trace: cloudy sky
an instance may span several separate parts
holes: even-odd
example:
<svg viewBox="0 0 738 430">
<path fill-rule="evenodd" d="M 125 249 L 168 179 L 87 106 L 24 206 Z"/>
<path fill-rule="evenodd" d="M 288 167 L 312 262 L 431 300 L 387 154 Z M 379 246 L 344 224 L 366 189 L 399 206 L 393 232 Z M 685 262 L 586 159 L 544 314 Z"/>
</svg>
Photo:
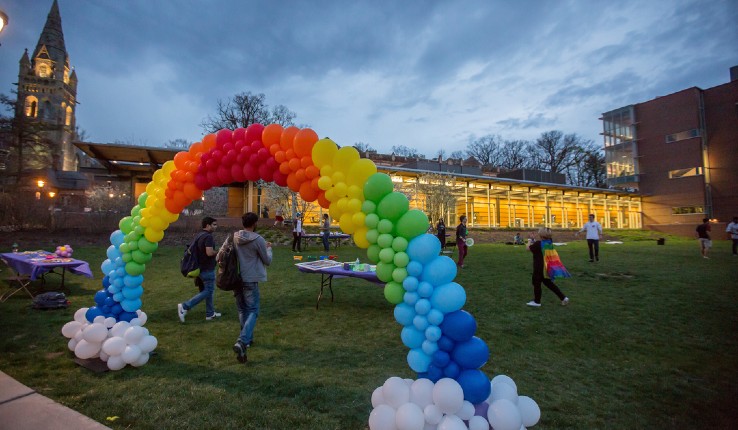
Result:
<svg viewBox="0 0 738 430">
<path fill-rule="evenodd" d="M 79 78 L 77 121 L 91 142 L 121 142 L 158 147 L 173 139 L 200 140 L 202 120 L 215 112 L 216 103 L 241 92 L 264 93 L 269 106 L 283 105 L 296 113 L 296 124 L 312 127 L 321 137 L 330 137 L 342 146 L 362 142 L 386 153 L 395 145 L 405 145 L 431 157 L 440 150 L 464 149 L 470 141 L 492 133 L 506 139 L 535 139 L 541 132 L 556 129 L 602 143 L 600 116 L 604 112 L 692 87 L 709 88 L 729 81 L 729 68 L 738 64 L 738 0 L 621 0 L 615 1 L 495 0 L 441 1 L 423 0 L 291 1 L 201 0 L 58 0 L 67 50 Z M 10 24 L 0 35 L 0 92 L 9 94 L 17 81 L 18 63 L 25 48 L 33 52 L 53 0 L 0 0 L 0 7 L 9 15 Z"/>
</svg>

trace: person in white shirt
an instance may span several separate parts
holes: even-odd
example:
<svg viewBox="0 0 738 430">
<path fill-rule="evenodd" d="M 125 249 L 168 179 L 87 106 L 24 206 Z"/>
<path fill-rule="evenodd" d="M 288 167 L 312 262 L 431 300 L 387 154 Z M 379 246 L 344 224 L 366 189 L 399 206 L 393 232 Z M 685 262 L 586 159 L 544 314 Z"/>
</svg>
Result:
<svg viewBox="0 0 738 430">
<path fill-rule="evenodd" d="M 302 215 L 298 212 L 293 220 L 293 235 L 292 252 L 301 252 L 301 237 L 303 233 L 302 224 Z"/>
<path fill-rule="evenodd" d="M 580 232 L 586 232 L 586 237 L 588 245 L 590 258 L 589 262 L 599 261 L 599 241 L 602 235 L 602 228 L 599 222 L 595 221 L 595 214 L 589 214 L 589 221 L 585 223 L 581 230 L 575 234 L 578 236 Z"/>
<path fill-rule="evenodd" d="M 738 217 L 733 217 L 733 221 L 727 225 L 726 232 L 731 235 L 732 243 L 732 254 L 734 257 L 738 256 Z"/>
</svg>

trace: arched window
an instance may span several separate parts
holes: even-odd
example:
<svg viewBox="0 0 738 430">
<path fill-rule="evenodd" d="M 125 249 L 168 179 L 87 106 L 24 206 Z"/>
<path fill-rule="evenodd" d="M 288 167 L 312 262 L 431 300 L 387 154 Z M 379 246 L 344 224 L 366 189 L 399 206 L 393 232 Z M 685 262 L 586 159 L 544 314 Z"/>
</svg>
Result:
<svg viewBox="0 0 738 430">
<path fill-rule="evenodd" d="M 66 109 L 65 124 L 66 126 L 70 126 L 72 121 L 72 116 L 73 112 L 71 106 L 67 106 Z"/>
<path fill-rule="evenodd" d="M 38 99 L 34 96 L 27 96 L 25 102 L 25 116 L 36 118 L 38 114 Z"/>
<path fill-rule="evenodd" d="M 43 109 L 41 113 L 43 119 L 53 119 L 53 111 L 52 106 L 50 101 L 46 100 L 43 104 Z"/>
</svg>

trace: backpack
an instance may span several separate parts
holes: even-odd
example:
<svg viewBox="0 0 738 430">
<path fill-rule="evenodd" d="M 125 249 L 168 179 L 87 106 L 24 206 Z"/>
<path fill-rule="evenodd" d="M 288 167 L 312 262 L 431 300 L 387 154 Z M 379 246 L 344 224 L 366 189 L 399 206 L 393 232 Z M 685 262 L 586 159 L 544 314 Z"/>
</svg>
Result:
<svg viewBox="0 0 738 430">
<path fill-rule="evenodd" d="M 227 241 L 223 244 L 217 259 L 216 286 L 220 289 L 226 291 L 236 290 L 242 286 L 238 256 L 235 245 L 233 241 L 233 235 L 230 235 Z"/>
<path fill-rule="evenodd" d="M 67 308 L 69 304 L 64 293 L 54 292 L 48 292 L 37 295 L 33 299 L 32 308 L 44 310 L 49 309 L 56 309 Z"/>
<path fill-rule="evenodd" d="M 194 251 L 200 240 L 207 232 L 203 232 L 197 236 L 193 242 L 189 245 L 187 247 L 181 260 L 180 265 L 181 272 L 184 277 L 195 278 L 200 274 L 198 256 Z"/>
</svg>

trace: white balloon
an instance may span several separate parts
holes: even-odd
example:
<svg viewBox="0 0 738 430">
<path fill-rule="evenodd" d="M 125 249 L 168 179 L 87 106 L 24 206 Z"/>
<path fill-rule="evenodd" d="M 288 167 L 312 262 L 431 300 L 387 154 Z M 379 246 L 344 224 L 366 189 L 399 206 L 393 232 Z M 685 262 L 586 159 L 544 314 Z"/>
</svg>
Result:
<svg viewBox="0 0 738 430">
<path fill-rule="evenodd" d="M 111 356 L 120 356 L 123 352 L 125 350 L 126 344 L 125 340 L 121 337 L 116 336 L 107 339 L 102 346 L 102 351 Z"/>
<path fill-rule="evenodd" d="M 382 404 L 386 404 L 383 395 L 383 387 L 381 386 L 375 389 L 372 394 L 371 399 L 372 407 L 375 408 Z"/>
<path fill-rule="evenodd" d="M 111 332 L 113 336 L 123 337 L 123 335 L 128 328 L 130 327 L 130 323 L 125 321 L 119 321 L 111 328 Z"/>
<path fill-rule="evenodd" d="M 92 358 L 98 354 L 100 350 L 100 343 L 95 343 L 89 342 L 83 339 L 78 342 L 74 350 L 75 354 L 78 358 L 85 359 Z"/>
<path fill-rule="evenodd" d="M 98 323 L 103 324 L 105 320 L 105 317 L 101 315 L 97 315 L 93 320 L 93 323 Z"/>
<path fill-rule="evenodd" d="M 118 356 L 110 356 L 107 362 L 107 365 L 109 369 L 115 371 L 115 370 L 119 370 L 125 367 L 127 365 L 126 364 L 121 357 L 122 356 L 116 355 Z"/>
<path fill-rule="evenodd" d="M 74 315 L 74 320 L 81 323 L 87 323 L 86 314 L 89 308 L 85 307 L 86 308 L 81 308 L 76 311 Z"/>
<path fill-rule="evenodd" d="M 86 326 L 87 325 L 83 325 L 80 330 L 78 330 L 75 334 L 73 338 L 74 339 L 78 342 L 84 339 L 83 334 L 84 329 Z"/>
<path fill-rule="evenodd" d="M 526 427 L 531 427 L 535 425 L 539 421 L 541 413 L 539 407 L 535 401 L 531 398 L 527 396 L 519 396 L 517 406 L 521 415 L 523 425 Z"/>
<path fill-rule="evenodd" d="M 460 409 L 463 404 L 463 390 L 456 380 L 449 378 L 443 378 L 436 383 L 433 390 L 433 401 L 444 414 L 455 414 Z"/>
<path fill-rule="evenodd" d="M 505 383 L 514 387 L 517 392 L 517 388 L 516 384 L 513 379 L 508 376 L 503 374 L 499 374 L 494 377 L 491 381 L 491 385 L 494 387 L 495 384 L 500 383 Z"/>
<path fill-rule="evenodd" d="M 68 349 L 73 352 L 75 351 L 76 346 L 78 342 L 76 339 L 73 338 L 69 340 L 68 345 Z"/>
<path fill-rule="evenodd" d="M 146 313 L 139 309 L 140 310 L 137 310 L 138 317 L 141 326 L 144 326 L 148 319 L 148 317 Z"/>
<path fill-rule="evenodd" d="M 438 425 L 438 430 L 467 430 L 467 428 L 463 421 L 456 415 L 446 415 Z"/>
<path fill-rule="evenodd" d="M 76 333 L 81 329 L 82 323 L 81 323 L 77 321 L 70 321 L 65 324 L 62 328 L 62 333 L 65 337 L 70 339 L 74 337 Z"/>
<path fill-rule="evenodd" d="M 410 395 L 410 389 L 406 382 L 402 378 L 396 377 L 391 377 L 383 384 L 383 396 L 387 404 L 393 408 L 396 409 L 409 401 Z"/>
<path fill-rule="evenodd" d="M 133 326 L 140 326 L 142 325 L 139 318 L 134 318 L 130 320 L 130 324 Z"/>
<path fill-rule="evenodd" d="M 440 422 L 443 417 L 443 412 L 434 404 L 429 404 L 424 408 L 424 412 L 425 420 L 428 424 L 436 425 Z"/>
<path fill-rule="evenodd" d="M 86 327 L 83 332 L 83 338 L 89 342 L 100 343 L 104 341 L 108 336 L 108 330 L 102 322 L 96 322 Z"/>
<path fill-rule="evenodd" d="M 490 427 L 488 421 L 484 417 L 478 416 L 474 416 L 468 420 L 468 426 L 469 430 L 489 430 Z"/>
<path fill-rule="evenodd" d="M 462 405 L 461 410 L 457 411 L 456 415 L 463 420 L 467 421 L 474 416 L 475 410 L 474 405 L 470 402 L 465 400 Z"/>
<path fill-rule="evenodd" d="M 488 420 L 491 426 L 496 430 L 519 430 L 522 425 L 522 419 L 517 406 L 507 399 L 501 399 L 490 404 L 488 411 Z"/>
<path fill-rule="evenodd" d="M 429 404 L 433 403 L 433 393 L 434 383 L 428 379 L 422 378 L 413 382 L 413 383 L 410 387 L 410 402 L 416 404 L 421 408 L 425 408 Z"/>
<path fill-rule="evenodd" d="M 371 430 L 397 430 L 395 423 L 395 410 L 391 407 L 387 405 L 380 405 L 372 410 L 369 417 L 369 426 Z"/>
<path fill-rule="evenodd" d="M 124 362 L 128 364 L 131 364 L 140 358 L 141 352 L 140 348 L 136 345 L 128 345 L 125 349 L 121 355 L 120 355 Z"/>
<path fill-rule="evenodd" d="M 137 345 L 145 334 L 142 327 L 134 325 L 127 329 L 123 337 L 128 345 Z"/>
<path fill-rule="evenodd" d="M 107 362 L 108 358 L 109 360 L 109 355 L 105 353 L 105 352 L 101 350 L 99 353 L 99 358 L 103 361 Z"/>
<path fill-rule="evenodd" d="M 138 344 L 139 348 L 140 348 L 142 353 L 148 353 L 152 351 L 157 347 L 158 343 L 156 337 L 149 335 L 145 335 Z"/>
<path fill-rule="evenodd" d="M 147 353 L 142 353 L 139 357 L 135 362 L 131 363 L 132 366 L 136 367 L 140 367 L 144 365 L 149 361 L 150 355 Z"/>
<path fill-rule="evenodd" d="M 510 385 L 506 383 L 497 383 L 492 387 L 492 391 L 488 401 L 490 404 L 498 400 L 502 399 L 506 399 L 510 401 L 514 404 L 518 404 L 517 403 L 518 396 L 516 387 Z"/>
<path fill-rule="evenodd" d="M 395 423 L 398 430 L 423 430 L 425 423 L 425 419 L 423 411 L 419 406 L 413 403 L 406 403 L 397 409 L 395 416 Z"/>
<path fill-rule="evenodd" d="M 112 328 L 115 324 L 116 323 L 116 319 L 112 317 L 109 317 L 105 319 L 104 323 L 107 328 Z"/>
<path fill-rule="evenodd" d="M 423 430 L 437 430 L 437 425 L 433 424 L 426 423 Z"/>
</svg>

